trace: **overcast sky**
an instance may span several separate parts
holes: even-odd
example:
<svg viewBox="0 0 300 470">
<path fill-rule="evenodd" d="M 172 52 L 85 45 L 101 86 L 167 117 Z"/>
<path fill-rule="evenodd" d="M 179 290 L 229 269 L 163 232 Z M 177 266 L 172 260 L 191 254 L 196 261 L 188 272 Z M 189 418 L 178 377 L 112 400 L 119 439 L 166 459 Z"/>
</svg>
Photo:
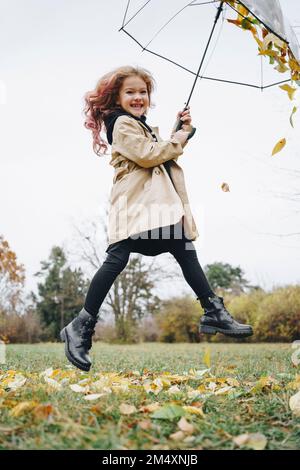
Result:
<svg viewBox="0 0 300 470">
<path fill-rule="evenodd" d="M 37 280 L 33 274 L 40 269 L 40 261 L 48 258 L 53 245 L 69 246 L 74 240 L 74 224 L 83 230 L 87 221 L 99 221 L 112 185 L 113 169 L 109 164 L 110 157 L 99 158 L 93 153 L 90 133 L 83 126 L 83 97 L 86 91 L 93 89 L 98 79 L 112 68 L 127 64 L 144 66 L 153 73 L 157 83 L 154 99 L 156 107 L 148 113 L 147 123 L 159 126 L 161 136 L 167 139 L 177 113 L 184 105 L 193 82 L 193 76 L 139 48 L 128 36 L 119 31 L 128 0 L 9 0 L 2 1 L 0 37 L 1 51 L 0 75 L 1 175 L 0 193 L 1 201 L 0 231 L 26 268 L 26 289 L 36 291 Z M 219 261 L 241 266 L 251 283 L 270 289 L 275 286 L 300 283 L 300 235 L 282 237 L 277 235 L 300 232 L 300 203 L 279 196 L 299 193 L 300 171 L 300 112 L 294 116 L 294 130 L 288 122 L 293 104 L 278 86 L 263 91 L 239 86 L 199 80 L 190 104 L 193 123 L 198 130 L 178 162 L 183 168 L 192 211 L 200 234 L 195 244 L 201 265 Z M 224 22 L 219 22 L 213 42 L 215 48 L 206 71 L 206 75 L 260 83 L 260 66 L 255 42 L 250 34 Z M 176 52 L 174 58 L 196 68 L 216 12 L 215 5 L 192 7 L 166 34 L 163 43 Z M 281 0 L 282 8 L 293 26 L 300 25 L 300 2 L 295 0 Z M 148 23 L 160 27 L 159 2 L 153 0 L 154 6 L 149 9 L 139 25 L 141 32 Z M 272 147 L 282 136 L 287 138 L 286 149 L 271 158 Z M 223 182 L 229 183 L 230 192 L 225 193 L 220 189 Z M 173 291 L 169 284 L 164 287 L 162 278 L 161 288 L 170 295 Z M 272 68 L 265 60 L 265 79 Z M 162 262 L 168 262 L 170 254 L 160 255 Z M 282 79 L 281 74 L 275 73 L 276 80 Z"/>
</svg>

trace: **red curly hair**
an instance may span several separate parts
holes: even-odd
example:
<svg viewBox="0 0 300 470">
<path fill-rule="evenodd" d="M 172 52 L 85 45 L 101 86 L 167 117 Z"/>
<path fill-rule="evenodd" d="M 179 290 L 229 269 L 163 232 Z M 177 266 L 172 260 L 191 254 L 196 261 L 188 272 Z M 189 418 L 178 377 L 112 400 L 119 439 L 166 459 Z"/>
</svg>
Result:
<svg viewBox="0 0 300 470">
<path fill-rule="evenodd" d="M 84 124 L 86 128 L 92 131 L 93 143 L 93 149 L 97 156 L 102 156 L 107 154 L 108 144 L 101 136 L 101 130 L 105 130 L 104 117 L 121 107 L 115 103 L 119 96 L 119 92 L 124 80 L 128 77 L 134 76 L 138 76 L 146 83 L 149 99 L 150 107 L 152 107 L 151 100 L 151 95 L 155 86 L 155 81 L 150 72 L 144 68 L 129 66 L 121 66 L 105 74 L 98 82 L 94 90 L 87 92 L 84 96 L 85 104 L 84 113 L 86 117 Z"/>
</svg>

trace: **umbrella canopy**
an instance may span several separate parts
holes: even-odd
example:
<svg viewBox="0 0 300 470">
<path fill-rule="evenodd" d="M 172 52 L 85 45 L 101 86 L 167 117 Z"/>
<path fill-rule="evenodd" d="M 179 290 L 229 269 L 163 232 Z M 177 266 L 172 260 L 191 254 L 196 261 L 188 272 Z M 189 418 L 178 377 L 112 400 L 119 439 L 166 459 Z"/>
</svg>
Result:
<svg viewBox="0 0 300 470">
<path fill-rule="evenodd" d="M 280 0 L 243 0 L 244 6 L 264 24 L 266 28 L 273 32 L 287 42 L 295 58 L 300 62 L 300 52 L 298 40 L 287 18 L 283 15 L 279 1 Z"/>
<path fill-rule="evenodd" d="M 296 35 L 282 12 L 279 0 L 250 0 L 196 1 L 173 0 L 168 1 L 154 0 L 143 1 L 139 0 L 128 0 L 121 30 L 133 39 L 142 49 L 170 62 L 182 69 L 202 79 L 254 87 L 262 89 L 292 80 L 299 81 L 300 63 L 300 50 Z M 230 23 L 236 24 L 243 32 L 234 27 Z M 275 67 L 268 66 L 266 58 Z M 248 36 L 251 32 L 255 41 Z M 232 43 L 236 46 L 232 50 Z"/>
</svg>

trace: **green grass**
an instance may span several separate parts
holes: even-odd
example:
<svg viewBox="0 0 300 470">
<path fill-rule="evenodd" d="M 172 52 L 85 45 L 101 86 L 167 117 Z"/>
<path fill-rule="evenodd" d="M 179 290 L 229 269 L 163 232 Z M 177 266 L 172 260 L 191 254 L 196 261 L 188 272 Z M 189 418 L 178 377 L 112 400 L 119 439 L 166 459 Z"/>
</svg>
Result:
<svg viewBox="0 0 300 470">
<path fill-rule="evenodd" d="M 299 371 L 291 362 L 292 349 L 290 344 L 172 344 L 150 343 L 124 346 L 94 343 L 91 353 L 93 367 L 89 373 L 84 373 L 70 366 L 64 355 L 63 344 L 48 343 L 35 345 L 7 345 L 6 364 L 0 364 L 0 449 L 228 449 L 247 448 L 247 444 L 241 447 L 236 446 L 233 438 L 242 434 L 262 433 L 267 439 L 266 449 L 300 449 L 300 419 L 294 416 L 289 407 L 289 398 L 297 392 L 300 382 L 293 385 Z M 129 386 L 122 390 L 111 387 L 112 392 L 92 401 L 84 400 L 85 393 L 76 393 L 68 386 L 86 378 L 92 383 L 102 378 L 109 380 L 109 372 L 114 372 L 124 379 Z M 9 369 L 28 378 L 24 385 L 13 390 L 3 381 Z M 156 379 L 167 378 L 167 373 L 175 375 L 157 394 L 147 391 L 143 385 Z M 60 383 L 64 379 L 58 391 L 38 375 L 48 368 L 57 369 L 57 375 L 52 377 Z M 166 414 L 163 420 L 155 417 L 155 412 L 141 411 L 141 407 L 153 403 L 158 403 L 162 410 L 173 410 L 173 415 Z M 201 378 L 193 377 L 193 371 L 205 369 L 204 354 L 208 347 L 210 351 L 211 369 Z M 182 416 L 194 427 L 192 432 L 180 431 L 178 424 Z M 14 413 L 18 404 L 35 401 L 34 406 L 19 413 Z M 124 404 L 136 406 L 136 411 L 130 414 L 122 414 L 119 405 Z M 228 392 L 220 395 L 214 393 L 232 382 L 232 378 L 238 381 Z M 182 407 L 191 405 L 203 411 L 204 415 L 190 413 Z M 174 393 L 169 393 L 169 388 L 176 385 L 180 389 Z M 199 396 L 189 395 L 191 391 L 198 389 Z M 269 377 L 264 384 L 258 382 L 261 377 Z M 214 390 L 208 388 L 210 383 L 216 383 Z M 42 410 L 35 411 L 38 404 L 42 404 Z"/>
</svg>

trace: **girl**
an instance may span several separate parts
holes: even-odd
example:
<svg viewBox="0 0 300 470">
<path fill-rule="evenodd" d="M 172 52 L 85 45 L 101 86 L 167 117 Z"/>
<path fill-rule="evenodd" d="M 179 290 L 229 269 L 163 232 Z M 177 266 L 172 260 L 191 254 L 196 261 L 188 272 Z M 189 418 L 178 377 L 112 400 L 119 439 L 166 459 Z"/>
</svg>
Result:
<svg viewBox="0 0 300 470">
<path fill-rule="evenodd" d="M 104 127 L 108 143 L 112 146 L 110 163 L 115 170 L 110 197 L 109 223 L 108 228 L 109 242 L 106 259 L 91 281 L 83 308 L 76 318 L 61 331 L 61 338 L 65 343 L 65 353 L 70 362 L 80 369 L 88 371 L 92 365 L 88 353 L 91 346 L 99 309 L 115 279 L 126 266 L 131 252 L 152 256 L 167 252 L 172 254 L 181 267 L 184 277 L 200 301 L 204 314 L 201 319 L 199 329 L 203 333 L 213 334 L 220 332 L 228 336 L 243 337 L 253 334 L 251 326 L 238 324 L 225 308 L 222 297 L 218 297 L 212 290 L 199 263 L 193 241 L 197 238 L 198 232 L 190 208 L 186 190 L 183 171 L 177 161 L 193 132 L 189 107 L 176 116 L 182 120 L 182 128 L 177 131 L 175 125 L 169 140 L 162 140 L 157 127 L 149 126 L 145 119 L 151 105 L 151 96 L 154 86 L 154 79 L 147 70 L 137 67 L 123 66 L 108 73 L 99 80 L 95 89 L 85 95 L 86 106 L 85 111 L 87 118 L 85 125 L 93 133 L 93 148 L 96 154 L 100 156 L 107 153 L 108 145 L 100 134 Z"/>
</svg>

